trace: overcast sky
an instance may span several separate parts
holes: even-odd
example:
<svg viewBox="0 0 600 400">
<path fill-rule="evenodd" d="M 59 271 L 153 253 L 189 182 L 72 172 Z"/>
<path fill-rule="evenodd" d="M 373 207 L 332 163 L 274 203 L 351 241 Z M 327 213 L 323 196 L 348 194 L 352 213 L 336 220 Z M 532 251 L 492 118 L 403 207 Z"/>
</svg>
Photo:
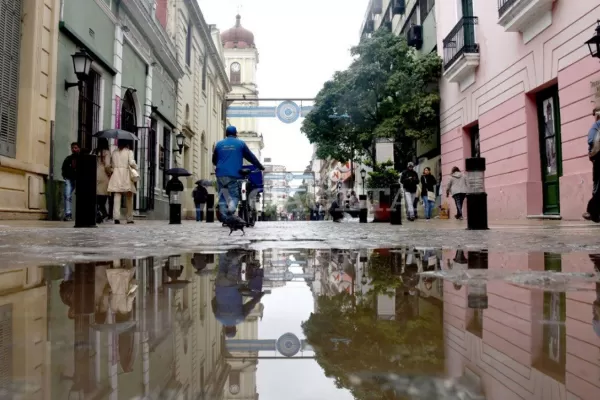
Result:
<svg viewBox="0 0 600 400">
<path fill-rule="evenodd" d="M 243 26 L 253 32 L 260 57 L 258 68 L 258 89 L 261 97 L 304 98 L 314 98 L 326 80 L 330 79 L 335 71 L 345 69 L 351 61 L 349 49 L 358 42 L 360 28 L 369 0 L 305 0 L 301 1 L 281 0 L 197 0 L 208 24 L 216 24 L 222 32 L 235 25 L 235 19 L 239 5 Z M 301 120 L 288 126 L 276 119 L 261 118 L 259 122 L 259 130 L 264 135 L 265 147 L 261 156 L 272 158 L 272 163 L 284 165 L 291 171 L 302 171 L 309 162 L 312 154 L 312 147 L 305 136 L 300 132 Z M 275 106 L 275 103 L 265 103 L 260 106 Z"/>
</svg>

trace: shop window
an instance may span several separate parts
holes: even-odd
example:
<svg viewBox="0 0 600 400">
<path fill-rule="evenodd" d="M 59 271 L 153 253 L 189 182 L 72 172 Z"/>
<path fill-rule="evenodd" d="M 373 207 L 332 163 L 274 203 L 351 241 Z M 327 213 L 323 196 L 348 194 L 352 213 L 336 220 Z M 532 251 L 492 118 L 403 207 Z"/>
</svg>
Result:
<svg viewBox="0 0 600 400">
<path fill-rule="evenodd" d="M 471 151 L 470 153 L 473 158 L 477 157 L 481 157 L 480 144 L 480 140 L 479 127 L 480 126 L 476 125 L 474 127 L 470 128 L 469 133 L 470 142 L 471 146 Z"/>
</svg>

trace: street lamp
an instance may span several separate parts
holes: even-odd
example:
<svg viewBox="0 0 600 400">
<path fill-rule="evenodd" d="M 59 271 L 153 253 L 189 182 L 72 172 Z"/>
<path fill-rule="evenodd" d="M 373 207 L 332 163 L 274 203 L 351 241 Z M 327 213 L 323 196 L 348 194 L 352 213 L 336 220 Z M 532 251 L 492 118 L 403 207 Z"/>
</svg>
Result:
<svg viewBox="0 0 600 400">
<path fill-rule="evenodd" d="M 79 82 L 71 83 L 65 80 L 65 91 L 68 91 L 71 87 L 80 86 L 88 77 L 93 60 L 89 54 L 84 50 L 82 49 L 72 55 L 74 71 Z"/>
<path fill-rule="evenodd" d="M 184 148 L 185 135 L 180 132 L 176 136 L 176 143 L 178 147 L 177 151 L 180 153 L 178 154 L 182 154 L 183 146 Z"/>
<path fill-rule="evenodd" d="M 365 193 L 365 180 L 367 172 L 364 168 L 360 170 L 360 174 L 362 182 L 363 192 L 362 194 L 364 195 Z"/>
<path fill-rule="evenodd" d="M 590 52 L 591 56 L 596 58 L 600 58 L 600 20 L 597 21 L 598 25 L 595 30 L 596 32 L 594 36 L 589 40 L 585 43 L 588 45 Z"/>
</svg>

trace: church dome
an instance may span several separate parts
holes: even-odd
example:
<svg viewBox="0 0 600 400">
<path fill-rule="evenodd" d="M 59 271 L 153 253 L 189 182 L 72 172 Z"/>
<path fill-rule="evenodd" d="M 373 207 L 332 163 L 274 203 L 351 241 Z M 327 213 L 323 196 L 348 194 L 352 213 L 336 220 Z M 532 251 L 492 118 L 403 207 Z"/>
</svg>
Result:
<svg viewBox="0 0 600 400">
<path fill-rule="evenodd" d="M 225 31 L 221 34 L 221 39 L 224 47 L 229 49 L 236 48 L 240 49 L 253 48 L 255 47 L 254 38 L 254 34 L 250 31 L 246 29 L 241 26 L 241 16 L 237 14 L 236 19 L 236 25 L 232 28 Z"/>
</svg>

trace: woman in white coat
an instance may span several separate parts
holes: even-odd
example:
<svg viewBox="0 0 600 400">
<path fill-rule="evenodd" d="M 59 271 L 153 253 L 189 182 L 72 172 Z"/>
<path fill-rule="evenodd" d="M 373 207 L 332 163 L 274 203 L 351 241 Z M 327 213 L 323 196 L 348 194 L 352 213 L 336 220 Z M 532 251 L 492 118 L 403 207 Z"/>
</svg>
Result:
<svg viewBox="0 0 600 400">
<path fill-rule="evenodd" d="M 128 224 L 133 224 L 133 197 L 137 190 L 135 180 L 139 175 L 137 172 L 138 167 L 135 161 L 133 152 L 129 147 L 127 141 L 119 140 L 118 145 L 118 149 L 112 153 L 112 164 L 113 172 L 110 179 L 107 192 L 114 193 L 114 198 L 113 217 L 115 224 L 120 224 L 121 204 L 121 198 L 125 194 L 126 202 L 126 218 Z"/>
</svg>

